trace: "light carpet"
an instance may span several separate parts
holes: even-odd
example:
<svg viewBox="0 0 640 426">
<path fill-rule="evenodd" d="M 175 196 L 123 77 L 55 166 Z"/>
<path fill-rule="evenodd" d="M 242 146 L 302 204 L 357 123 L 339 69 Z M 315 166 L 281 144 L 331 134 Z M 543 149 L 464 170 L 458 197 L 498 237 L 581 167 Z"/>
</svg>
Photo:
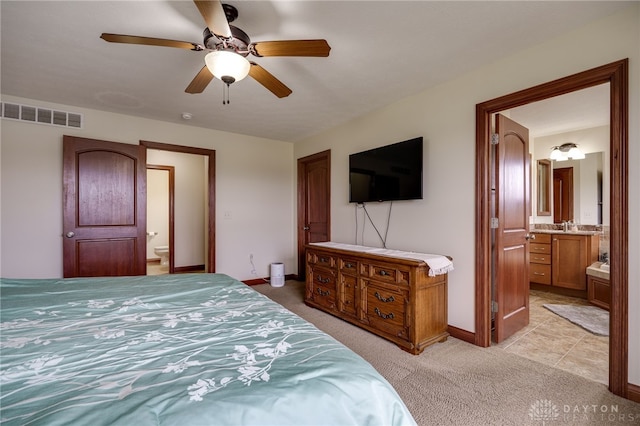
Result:
<svg viewBox="0 0 640 426">
<path fill-rule="evenodd" d="M 609 336 L 609 315 L 608 311 L 595 306 L 570 305 L 556 304 L 543 304 L 543 307 L 594 334 L 604 336 Z"/>
<path fill-rule="evenodd" d="M 288 280 L 283 287 L 275 288 L 267 284 L 252 287 L 305 319 L 343 343 L 370 363 L 392 384 L 420 425 L 531 425 L 640 424 L 640 404 L 613 395 L 603 385 L 504 351 L 498 347 L 481 348 L 450 337 L 446 342 L 434 344 L 417 356 L 409 354 L 388 341 L 319 310 L 306 306 L 303 301 L 305 283 Z"/>
</svg>

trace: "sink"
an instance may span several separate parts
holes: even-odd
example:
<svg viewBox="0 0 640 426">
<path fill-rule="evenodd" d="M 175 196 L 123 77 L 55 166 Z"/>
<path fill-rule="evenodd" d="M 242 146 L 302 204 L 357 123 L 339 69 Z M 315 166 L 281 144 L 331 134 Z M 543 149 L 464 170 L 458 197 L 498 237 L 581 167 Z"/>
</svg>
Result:
<svg viewBox="0 0 640 426">
<path fill-rule="evenodd" d="M 608 263 L 604 263 L 600 265 L 600 269 L 607 271 L 611 270 L 610 269 L 610 265 Z"/>
</svg>

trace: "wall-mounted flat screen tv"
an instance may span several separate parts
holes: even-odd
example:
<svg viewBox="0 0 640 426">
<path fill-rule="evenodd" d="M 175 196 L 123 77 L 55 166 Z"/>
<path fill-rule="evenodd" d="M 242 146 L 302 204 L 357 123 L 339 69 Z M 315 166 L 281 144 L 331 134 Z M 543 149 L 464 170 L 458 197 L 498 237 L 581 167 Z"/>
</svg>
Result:
<svg viewBox="0 0 640 426">
<path fill-rule="evenodd" d="M 423 199 L 422 191 L 423 181 L 422 177 L 423 165 L 423 137 L 412 139 L 349 155 L 349 201 L 355 203 Z"/>
</svg>

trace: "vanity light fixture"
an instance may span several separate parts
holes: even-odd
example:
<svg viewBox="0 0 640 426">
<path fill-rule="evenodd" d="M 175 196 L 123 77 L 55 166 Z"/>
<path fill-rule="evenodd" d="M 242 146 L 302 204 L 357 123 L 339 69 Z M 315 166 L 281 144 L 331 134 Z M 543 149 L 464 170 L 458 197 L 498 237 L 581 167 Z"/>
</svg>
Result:
<svg viewBox="0 0 640 426">
<path fill-rule="evenodd" d="M 559 146 L 554 146 L 549 157 L 551 160 L 560 161 L 565 161 L 570 159 L 574 160 L 585 159 L 585 154 L 579 149 L 575 143 L 566 143 Z"/>
</svg>

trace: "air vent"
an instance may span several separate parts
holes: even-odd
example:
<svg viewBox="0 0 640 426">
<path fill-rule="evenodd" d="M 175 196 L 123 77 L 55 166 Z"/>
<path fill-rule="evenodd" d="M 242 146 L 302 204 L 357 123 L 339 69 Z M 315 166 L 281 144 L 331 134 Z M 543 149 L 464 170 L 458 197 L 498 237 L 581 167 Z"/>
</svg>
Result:
<svg viewBox="0 0 640 426">
<path fill-rule="evenodd" d="M 2 118 L 31 122 L 35 123 L 75 128 L 82 128 L 83 120 L 82 114 L 63 111 L 10 103 L 5 102 L 0 104 L 0 109 Z"/>
</svg>

